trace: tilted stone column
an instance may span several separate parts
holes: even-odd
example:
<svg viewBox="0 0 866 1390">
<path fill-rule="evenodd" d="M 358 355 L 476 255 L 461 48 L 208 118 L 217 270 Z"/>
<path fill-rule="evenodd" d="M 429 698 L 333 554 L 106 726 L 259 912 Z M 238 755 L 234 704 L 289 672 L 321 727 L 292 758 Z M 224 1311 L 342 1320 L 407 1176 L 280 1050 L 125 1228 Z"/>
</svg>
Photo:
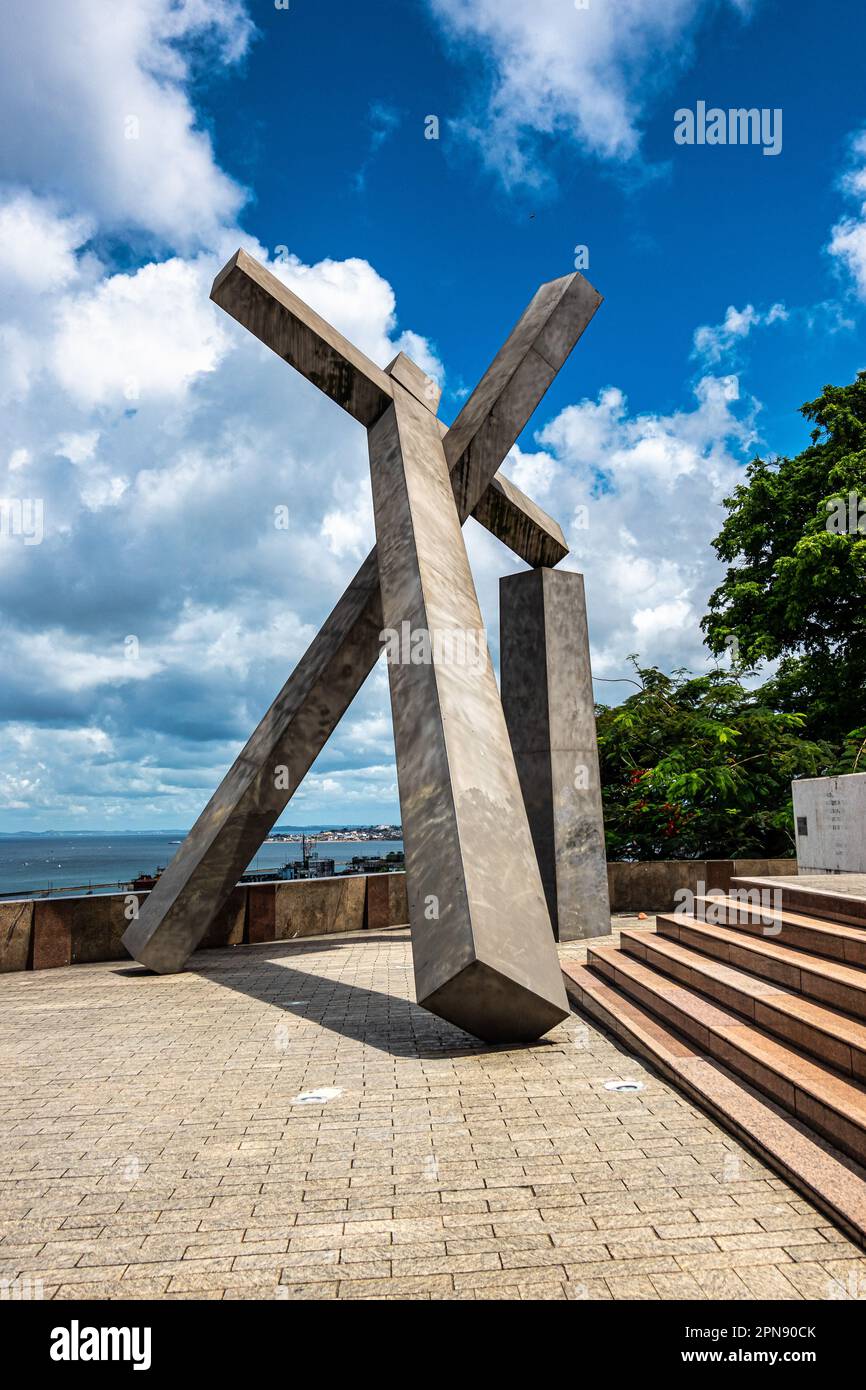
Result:
<svg viewBox="0 0 866 1390">
<path fill-rule="evenodd" d="M 409 392 L 395 386 L 393 406 L 370 431 L 370 461 L 385 628 L 396 635 L 406 624 L 412 635 L 411 649 L 395 652 L 389 670 L 417 998 L 429 1010 L 489 1042 L 534 1041 L 567 1015 L 568 1006 L 533 847 L 450 480 L 447 462 L 434 415 Z M 427 646 L 416 651 L 417 637 Z"/>
</svg>

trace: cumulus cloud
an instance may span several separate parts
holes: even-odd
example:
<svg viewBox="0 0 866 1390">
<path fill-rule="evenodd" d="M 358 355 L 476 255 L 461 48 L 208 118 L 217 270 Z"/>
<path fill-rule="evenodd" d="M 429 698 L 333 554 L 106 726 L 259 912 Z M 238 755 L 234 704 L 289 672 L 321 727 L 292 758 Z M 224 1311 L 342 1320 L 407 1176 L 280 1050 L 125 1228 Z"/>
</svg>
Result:
<svg viewBox="0 0 866 1390">
<path fill-rule="evenodd" d="M 540 476 L 552 478 L 543 504 L 562 524 L 572 553 L 562 565 L 585 572 L 594 671 L 600 698 L 616 702 L 622 690 L 602 681 L 629 675 L 626 658 L 633 652 L 668 669 L 683 665 L 700 668 L 706 661 L 698 624 L 720 571 L 710 544 L 723 520 L 722 500 L 741 475 L 742 465 L 755 440 L 756 402 L 742 399 L 738 377 L 707 375 L 697 384 L 693 408 L 664 415 L 631 413 L 624 393 L 614 386 L 602 390 L 597 398 L 567 407 L 537 433 L 538 454 L 516 451 L 505 472 L 529 476 L 534 463 Z M 482 599 L 491 635 L 497 627 L 496 576 L 504 569 L 501 548 L 476 531 L 472 537 Z"/>
<path fill-rule="evenodd" d="M 9 535 L 0 544 L 0 573 L 4 594 L 0 634 L 7 656 L 0 719 L 17 730 L 2 807 L 18 821 L 21 808 L 94 825 L 114 816 L 132 826 L 152 817 L 177 826 L 192 818 L 310 641 L 374 539 L 364 432 L 339 409 L 208 301 L 210 281 L 238 238 L 263 261 L 268 255 L 254 238 L 225 230 L 218 252 L 175 257 L 116 274 L 75 244 L 68 217 L 47 202 L 29 201 L 26 218 L 9 218 L 14 237 L 4 248 L 13 263 L 34 224 L 56 251 L 62 276 L 19 283 L 14 322 L 0 325 L 0 334 L 17 349 L 7 361 L 6 451 L 0 458 L 0 494 L 44 503 L 44 540 L 35 546 Z M 406 344 L 427 370 L 442 372 L 428 340 L 398 324 L 393 288 L 360 258 L 309 266 L 291 256 L 270 266 L 383 366 Z M 340 795 L 378 819 L 382 795 L 393 808 L 393 751 L 385 679 L 377 673 L 327 750 L 303 801 L 305 815 L 337 814 Z M 78 758 L 57 757 L 55 734 L 87 729 L 111 746 L 110 775 L 101 750 L 90 792 L 78 785 L 91 743 L 78 744 Z"/>
<path fill-rule="evenodd" d="M 507 185 L 543 183 L 547 174 L 539 160 L 539 144 L 548 137 L 564 137 L 576 142 L 590 154 L 612 161 L 630 160 L 638 153 L 641 137 L 640 124 L 648 98 L 690 56 L 692 39 L 701 20 L 715 8 L 710 0 L 592 0 L 585 6 L 561 0 L 428 0 L 430 8 L 457 52 L 486 65 L 487 87 L 483 107 L 468 112 L 460 128 L 476 142 L 489 165 L 497 170 Z M 743 12 L 749 7 L 734 0 L 733 9 Z"/>
<path fill-rule="evenodd" d="M 5 45 L 0 53 L 0 113 L 7 136 L 0 154 L 0 403 L 5 411 L 0 494 L 40 513 L 40 544 L 13 533 L 0 538 L 0 634 L 7 660 L 0 700 L 6 755 L 0 802 L 6 825 L 46 814 L 52 823 L 190 822 L 333 606 L 373 537 L 364 431 L 208 301 L 212 277 L 239 244 L 267 263 L 265 248 L 235 224 L 246 194 L 219 166 L 190 94 L 196 73 L 241 61 L 255 33 L 243 0 L 147 0 L 108 8 L 101 0 L 7 0 Z M 269 267 L 383 366 L 402 348 L 439 380 L 443 369 L 428 339 L 398 322 L 393 288 L 360 257 L 306 264 L 288 253 Z M 376 670 L 303 791 L 306 813 L 342 794 L 360 807 L 396 800 L 385 671 Z M 122 237 L 136 258 L 120 270 L 110 262 L 112 240 Z"/>
<path fill-rule="evenodd" d="M 287 254 L 270 267 L 286 285 L 374 361 L 383 366 L 399 351 L 404 351 L 426 372 L 437 381 L 443 380 L 444 370 L 432 346 L 426 338 L 409 329 L 397 334 L 396 301 L 392 287 L 367 261 L 353 257 L 339 262 L 327 258 L 313 266 L 304 265 L 295 255 Z"/>
<path fill-rule="evenodd" d="M 184 823 L 191 820 L 335 602 L 374 537 L 364 431 L 208 301 L 206 290 L 228 247 L 113 273 L 89 255 L 66 215 L 47 203 L 29 205 L 29 218 L 59 250 L 60 282 L 21 285 L 15 326 L 32 348 L 32 363 L 6 413 L 9 448 L 0 465 L 4 494 L 45 499 L 44 541 L 28 548 L 9 537 L 0 547 L 5 603 L 0 632 L 7 658 L 0 717 L 14 731 L 3 804 L 13 818 L 23 809 L 85 823 Z M 567 563 L 587 571 L 597 675 L 619 675 L 630 650 L 668 665 L 702 660 L 696 623 L 714 579 L 708 543 L 719 527 L 719 499 L 733 484 L 740 455 L 753 438 L 753 407 L 740 401 L 737 378 L 708 375 L 699 383 L 694 408 L 667 416 L 633 415 L 616 387 L 563 410 L 536 435 L 536 448 L 514 448 L 507 471 L 564 523 L 573 554 Z M 298 816 L 378 818 L 396 799 L 386 670 L 380 663 L 296 800 Z M 429 341 L 399 324 L 393 289 L 365 260 L 307 264 L 291 255 L 269 267 L 382 365 L 402 346 L 435 376 L 443 370 Z M 470 545 L 490 633 L 495 633 L 497 579 L 505 566 L 499 544 L 472 524 Z M 68 739 L 69 756 L 57 753 L 59 730 L 87 735 Z M 267 259 L 254 237 L 242 238 L 251 253 Z"/>
<path fill-rule="evenodd" d="M 108 4 L 98 0 L 4 0 L 4 41 L 0 49 L 0 124 L 5 132 L 0 153 L 0 182 L 37 184 L 73 204 L 83 215 L 96 217 L 102 230 L 140 230 L 175 248 L 187 249 L 209 244 L 217 229 L 235 217 L 245 198 L 244 191 L 217 166 L 209 135 L 200 127 L 186 86 L 198 60 L 223 66 L 240 60 L 254 32 L 243 0 L 135 0 L 134 4 Z"/>
<path fill-rule="evenodd" d="M 539 502 L 544 502 L 549 496 L 559 474 L 559 468 L 552 455 L 544 452 L 527 453 L 516 444 L 510 453 L 508 463 L 508 475 L 527 495 Z"/>
<path fill-rule="evenodd" d="M 149 398 L 182 396 L 193 378 L 213 370 L 226 351 L 229 321 L 215 313 L 207 295 L 214 263 L 211 257 L 195 262 L 174 259 L 144 265 L 134 273 L 109 275 L 94 288 L 64 298 L 59 306 L 57 330 L 53 338 L 51 359 L 56 379 L 74 400 L 85 407 Z"/>
<path fill-rule="evenodd" d="M 51 201 L 38 198 L 28 190 L 9 191 L 0 209 L 0 285 L 6 295 L 22 291 L 54 291 L 79 277 L 80 267 L 76 252 L 89 239 L 93 229 L 92 221 L 80 215 L 63 215 Z"/>
<path fill-rule="evenodd" d="M 719 325 L 698 327 L 694 335 L 694 355 L 701 358 L 708 364 L 715 365 L 739 342 L 744 341 L 756 327 L 773 325 L 778 322 L 786 322 L 791 316 L 783 303 L 775 303 L 766 311 L 757 311 L 752 304 L 747 304 L 741 311 L 732 305 L 728 306 L 724 320 Z"/>
<path fill-rule="evenodd" d="M 252 28 L 240 0 L 146 0 L 107 9 L 99 0 L 11 0 L 10 39 L 0 57 L 0 111 L 8 137 L 0 158 L 0 401 L 4 414 L 0 494 L 45 506 L 42 543 L 0 538 L 0 637 L 6 657 L 0 704 L 5 749 L 0 798 L 4 824 L 189 824 L 328 614 L 374 538 L 364 431 L 207 299 L 212 277 L 240 243 L 382 366 L 402 349 L 441 383 L 444 369 L 421 325 L 401 324 L 392 285 L 361 257 L 306 263 L 290 253 L 272 262 L 254 236 L 235 227 L 244 192 L 216 165 L 209 138 L 197 124 L 189 80 L 203 51 L 218 65 L 239 61 L 251 40 Z M 630 650 L 667 665 L 701 660 L 696 621 L 715 579 L 708 544 L 754 428 L 754 404 L 740 399 L 736 377 L 707 374 L 691 408 L 668 416 L 634 414 L 616 386 L 560 412 L 507 465 L 516 481 L 563 522 L 574 553 L 567 563 L 586 570 L 597 675 L 619 675 Z M 569 23 L 587 21 L 609 100 L 584 80 L 594 64 L 572 41 L 556 49 L 566 6 L 541 0 L 529 17 L 510 0 L 488 6 L 436 0 L 437 11 L 467 43 L 489 45 L 494 138 L 567 130 L 599 153 L 624 158 L 637 147 L 642 42 L 672 56 L 689 30 L 691 4 L 620 5 L 616 25 L 604 4 L 568 14 Z M 380 662 L 293 803 L 299 819 L 376 818 L 397 805 L 386 669 Z M 510 564 L 497 542 L 471 522 L 467 530 L 485 615 L 495 632 L 497 576 Z M 149 251 L 118 270 L 106 248 L 118 231 Z M 549 59 L 555 100 L 533 99 L 531 87 Z M 515 56 L 527 35 L 525 74 Z"/>
<path fill-rule="evenodd" d="M 843 181 L 843 188 L 851 200 L 858 205 L 857 211 L 843 218 L 833 228 L 829 245 L 830 254 L 837 258 L 851 279 L 859 297 L 866 301 L 866 129 L 855 136 L 851 144 L 851 167 Z"/>
</svg>

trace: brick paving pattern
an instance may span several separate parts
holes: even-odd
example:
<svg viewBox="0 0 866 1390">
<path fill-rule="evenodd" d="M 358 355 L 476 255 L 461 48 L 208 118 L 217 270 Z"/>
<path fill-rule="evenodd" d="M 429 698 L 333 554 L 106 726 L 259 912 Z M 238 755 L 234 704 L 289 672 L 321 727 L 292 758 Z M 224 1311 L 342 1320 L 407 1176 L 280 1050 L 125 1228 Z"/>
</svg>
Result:
<svg viewBox="0 0 866 1390">
<path fill-rule="evenodd" d="M 408 932 L 404 930 L 202 953 L 186 974 L 161 978 L 115 963 L 0 976 L 0 1291 L 40 1287 L 45 1298 L 411 1299 L 866 1299 L 866 1259 L 828 1220 L 706 1117 L 591 1024 L 573 1016 L 535 1047 L 487 1049 L 414 1005 Z M 643 1091 L 609 1092 L 605 1081 L 640 1080 Z M 298 1101 L 300 1094 L 322 1087 L 340 1091 L 330 1100 Z M 581 946 L 563 952 L 580 960 Z"/>
</svg>

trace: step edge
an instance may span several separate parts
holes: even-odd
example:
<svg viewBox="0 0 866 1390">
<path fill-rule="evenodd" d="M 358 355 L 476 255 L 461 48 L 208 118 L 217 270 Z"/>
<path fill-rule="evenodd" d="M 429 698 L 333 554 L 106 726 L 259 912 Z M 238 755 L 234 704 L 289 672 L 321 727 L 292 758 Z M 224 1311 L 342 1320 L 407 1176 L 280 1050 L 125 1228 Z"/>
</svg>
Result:
<svg viewBox="0 0 866 1390">
<path fill-rule="evenodd" d="M 866 901 L 829 889 L 817 888 L 812 885 L 798 885 L 797 876 L 792 875 L 779 878 L 760 878 L 744 876 L 733 876 L 730 881 L 730 887 L 761 888 L 778 888 L 790 895 L 797 894 L 804 898 L 813 897 L 824 901 L 827 905 L 819 915 L 856 927 L 866 927 Z M 851 903 L 860 903 L 860 910 L 856 912 L 851 911 Z"/>
<path fill-rule="evenodd" d="M 738 990 L 751 999 L 777 1008 L 791 1018 L 847 1046 L 855 1048 L 866 1055 L 866 1021 L 850 1017 L 798 992 L 772 982 L 775 987 L 771 990 L 752 994 L 743 986 L 736 983 L 727 986 L 734 991 Z M 646 933 L 653 938 L 645 947 L 663 957 L 670 953 L 672 959 L 679 959 L 671 952 L 678 951 L 688 958 L 684 963 L 701 975 L 713 977 L 713 966 L 720 966 L 747 981 L 753 978 L 748 972 L 727 962 L 718 961 L 659 934 Z M 822 1027 L 822 1022 L 805 1018 L 794 1009 L 786 1006 L 798 999 L 826 1015 L 826 1025 Z M 859 1026 L 863 1032 L 862 1040 L 853 1041 L 845 1033 L 836 1031 L 832 1026 L 833 1019 L 840 1019 Z M 621 935 L 631 941 L 635 933 L 623 931 Z"/>
<path fill-rule="evenodd" d="M 792 1154 L 789 1140 L 787 1159 L 760 1139 L 761 1126 L 742 1123 L 696 1079 L 684 1073 L 673 1054 L 663 1057 L 625 1021 L 612 1014 L 602 998 L 592 997 L 602 983 L 586 966 L 572 966 L 582 974 L 576 978 L 563 969 L 568 998 L 576 1012 L 588 1015 L 644 1058 L 665 1080 L 690 1097 L 699 1108 L 710 1114 L 717 1123 L 805 1196 L 850 1238 L 866 1249 L 866 1170 L 797 1118 L 717 1061 L 703 1056 L 688 1039 L 680 1039 L 673 1029 L 651 1015 L 632 999 L 631 1004 L 657 1030 L 688 1050 L 691 1056 L 704 1062 L 710 1080 L 714 1072 L 748 1099 L 748 1110 L 783 1120 L 801 1142 L 808 1151 L 803 1155 Z M 816 1184 L 814 1176 L 829 1164 L 842 1187 L 847 1188 L 853 1178 L 863 1191 L 863 1205 L 859 1213 L 848 1192 L 840 1199 L 827 1190 L 829 1183 Z M 603 1016 L 599 1018 L 583 1000 L 587 994 Z M 615 988 L 606 984 L 607 993 L 616 994 Z"/>
<path fill-rule="evenodd" d="M 830 979 L 866 993 L 866 969 L 852 965 L 845 961 L 830 961 L 802 950 L 740 932 L 734 928 L 705 922 L 687 915 L 677 916 L 673 913 L 658 913 L 655 922 L 686 927 L 708 937 L 767 958 Z M 836 967 L 851 972 L 851 978 L 839 979 L 835 972 Z M 624 928 L 623 932 L 636 930 L 633 928 Z"/>
<path fill-rule="evenodd" d="M 817 1080 L 811 1082 L 795 1081 L 777 1065 L 759 1056 L 753 1059 L 790 1085 L 795 1090 L 801 1090 L 818 1103 L 825 1106 L 866 1135 L 866 1113 L 860 1118 L 854 1118 L 850 1109 L 846 1109 L 842 1103 L 831 1100 L 820 1090 Z M 796 1050 L 789 1044 L 763 1030 L 761 1026 L 742 1019 L 713 1000 L 703 1000 L 731 1019 L 731 1026 L 750 1027 L 758 1037 L 769 1036 L 769 1040 L 796 1059 L 812 1067 L 819 1066 L 813 1059 Z M 703 1022 L 678 1000 L 672 998 L 667 1002 L 695 1020 L 700 1027 L 729 1046 L 740 1050 L 747 1056 L 752 1056 L 736 1036 L 729 1038 L 721 1034 L 717 1026 Z M 828 1077 L 863 1093 L 863 1102 L 866 1107 L 866 1087 L 828 1068 L 823 1068 Z M 702 1001 L 702 996 L 666 976 L 660 976 L 672 989 Z M 643 966 L 651 977 L 659 974 L 638 959 L 611 948 L 614 956 L 624 957 L 632 965 Z M 653 990 L 653 985 L 637 978 L 635 982 L 651 992 L 661 993 L 660 989 Z M 620 973 L 628 976 L 628 971 L 614 965 L 614 969 L 620 968 Z"/>
<path fill-rule="evenodd" d="M 814 931 L 832 938 L 857 941 L 866 944 L 866 927 L 858 927 L 849 923 L 796 912 L 790 909 L 778 909 L 745 903 L 726 896 L 695 895 L 694 901 L 744 911 L 754 910 L 758 915 L 770 917 L 798 929 Z"/>
</svg>

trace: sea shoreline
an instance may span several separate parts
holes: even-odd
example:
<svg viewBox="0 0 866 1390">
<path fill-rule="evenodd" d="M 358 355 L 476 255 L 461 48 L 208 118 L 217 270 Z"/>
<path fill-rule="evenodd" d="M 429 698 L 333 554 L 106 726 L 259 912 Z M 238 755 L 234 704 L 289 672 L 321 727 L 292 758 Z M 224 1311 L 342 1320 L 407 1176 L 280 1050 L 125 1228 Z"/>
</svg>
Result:
<svg viewBox="0 0 866 1390">
<path fill-rule="evenodd" d="M 147 832 L 84 836 L 40 835 L 6 836 L 0 843 L 0 895 L 6 898 L 51 892 L 51 896 L 77 891 L 98 893 L 117 892 L 141 875 L 150 875 L 170 862 L 183 840 L 180 833 Z M 403 852 L 402 840 L 322 840 L 311 846 L 308 836 L 307 847 L 317 851 L 322 859 L 334 859 L 337 874 L 356 856 L 380 857 L 392 852 Z M 287 863 L 301 860 L 303 848 L 299 831 L 297 840 L 279 839 L 264 843 L 248 867 L 249 872 L 276 871 Z"/>
</svg>

